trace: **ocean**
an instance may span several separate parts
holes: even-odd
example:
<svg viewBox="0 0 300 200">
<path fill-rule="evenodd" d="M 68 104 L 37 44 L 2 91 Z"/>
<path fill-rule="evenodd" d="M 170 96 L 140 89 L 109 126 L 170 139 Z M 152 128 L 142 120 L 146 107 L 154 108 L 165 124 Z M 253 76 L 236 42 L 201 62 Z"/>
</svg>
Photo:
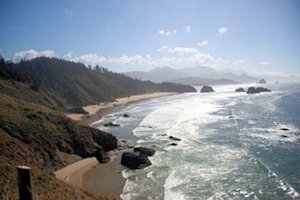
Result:
<svg viewBox="0 0 300 200">
<path fill-rule="evenodd" d="M 244 85 L 214 86 L 215 93 L 188 93 L 158 98 L 133 104 L 94 123 L 93 126 L 107 131 L 114 134 L 120 139 L 131 141 L 141 146 L 153 147 L 156 151 L 155 155 L 150 158 L 152 165 L 142 170 L 123 170 L 123 176 L 127 179 L 122 195 L 122 199 L 158 199 L 174 200 L 187 199 L 290 199 L 299 199 L 300 185 L 300 84 L 267 84 L 262 86 L 271 89 L 271 93 L 250 94 L 233 92 L 236 88 L 241 87 L 247 88 L 256 84 Z M 119 123 L 122 127 L 102 127 L 105 122 Z M 181 139 L 176 146 L 171 146 L 172 141 L 167 136 L 173 136 Z M 123 118 L 124 113 L 128 114 L 130 118 Z M 284 127 L 288 130 L 280 130 Z"/>
</svg>

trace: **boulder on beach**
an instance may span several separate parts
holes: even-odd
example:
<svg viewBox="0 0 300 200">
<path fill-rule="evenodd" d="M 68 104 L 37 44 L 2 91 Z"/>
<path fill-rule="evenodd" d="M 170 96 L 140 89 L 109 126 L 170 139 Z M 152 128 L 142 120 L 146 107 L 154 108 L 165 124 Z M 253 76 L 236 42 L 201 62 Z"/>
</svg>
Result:
<svg viewBox="0 0 300 200">
<path fill-rule="evenodd" d="M 135 147 L 134 150 L 134 152 L 141 152 L 139 153 L 147 156 L 153 156 L 155 154 L 155 150 L 151 148 L 143 147 Z"/>
<path fill-rule="evenodd" d="M 169 139 L 176 141 L 181 141 L 181 139 L 173 136 L 169 136 Z"/>
<path fill-rule="evenodd" d="M 97 150 L 90 156 L 96 157 L 96 159 L 97 159 L 99 163 L 107 163 L 110 159 L 102 148 L 98 147 Z"/>
<path fill-rule="evenodd" d="M 131 169 L 142 169 L 150 165 L 151 165 L 151 163 L 147 156 L 138 152 L 125 152 L 122 154 L 121 163 L 121 164 Z"/>
<path fill-rule="evenodd" d="M 119 124 L 115 124 L 111 122 L 108 123 L 103 125 L 106 127 L 119 127 L 120 125 Z"/>
<path fill-rule="evenodd" d="M 262 84 L 266 84 L 266 80 L 264 79 L 260 79 L 258 83 Z"/>
<path fill-rule="evenodd" d="M 239 88 L 234 91 L 236 92 L 247 92 L 243 89 L 245 88 Z"/>
<path fill-rule="evenodd" d="M 203 86 L 200 92 L 203 93 L 215 92 L 211 86 Z"/>
</svg>

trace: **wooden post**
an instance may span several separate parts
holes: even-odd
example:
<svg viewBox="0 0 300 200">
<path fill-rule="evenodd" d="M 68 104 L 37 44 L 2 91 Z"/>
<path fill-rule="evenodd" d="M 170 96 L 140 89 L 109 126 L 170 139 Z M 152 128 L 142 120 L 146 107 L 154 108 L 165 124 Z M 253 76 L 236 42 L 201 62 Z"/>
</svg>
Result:
<svg viewBox="0 0 300 200">
<path fill-rule="evenodd" d="M 32 192 L 31 183 L 30 172 L 31 168 L 27 166 L 18 166 L 17 169 L 18 184 L 19 192 L 19 200 L 32 200 Z"/>
</svg>

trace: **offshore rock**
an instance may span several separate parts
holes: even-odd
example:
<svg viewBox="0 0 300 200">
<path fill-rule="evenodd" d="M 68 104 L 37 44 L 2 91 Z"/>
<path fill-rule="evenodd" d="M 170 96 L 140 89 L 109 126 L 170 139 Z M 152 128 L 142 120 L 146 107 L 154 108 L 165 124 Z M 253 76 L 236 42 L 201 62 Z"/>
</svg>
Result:
<svg viewBox="0 0 300 200">
<path fill-rule="evenodd" d="M 155 150 L 151 148 L 141 147 L 136 147 L 135 149 L 134 147 L 134 152 L 141 152 L 139 153 L 147 156 L 153 156 L 155 154 Z"/>
<path fill-rule="evenodd" d="M 200 92 L 203 93 L 215 92 L 211 86 L 203 86 Z"/>
</svg>

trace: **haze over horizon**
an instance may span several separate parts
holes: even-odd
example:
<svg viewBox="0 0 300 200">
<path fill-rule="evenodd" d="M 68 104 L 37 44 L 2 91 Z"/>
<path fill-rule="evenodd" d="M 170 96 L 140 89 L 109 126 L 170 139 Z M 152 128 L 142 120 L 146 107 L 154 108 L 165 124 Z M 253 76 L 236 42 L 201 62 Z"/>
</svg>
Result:
<svg viewBox="0 0 300 200">
<path fill-rule="evenodd" d="M 275 75 L 293 75 L 300 76 L 300 39 L 300 1 L 294 0 L 282 1 L 276 0 L 250 1 L 134 1 L 44 1 L 40 2 L 32 1 L 1 1 L 0 6 L 0 53 L 7 59 L 17 62 L 24 58 L 29 59 L 40 56 L 56 57 L 92 65 L 93 66 L 97 64 L 119 72 L 124 72 L 136 70 L 145 71 L 158 67 L 167 66 L 178 68 L 200 66 L 205 66 L 220 70 L 227 69 L 246 71 L 252 73 L 256 72 Z"/>
</svg>

